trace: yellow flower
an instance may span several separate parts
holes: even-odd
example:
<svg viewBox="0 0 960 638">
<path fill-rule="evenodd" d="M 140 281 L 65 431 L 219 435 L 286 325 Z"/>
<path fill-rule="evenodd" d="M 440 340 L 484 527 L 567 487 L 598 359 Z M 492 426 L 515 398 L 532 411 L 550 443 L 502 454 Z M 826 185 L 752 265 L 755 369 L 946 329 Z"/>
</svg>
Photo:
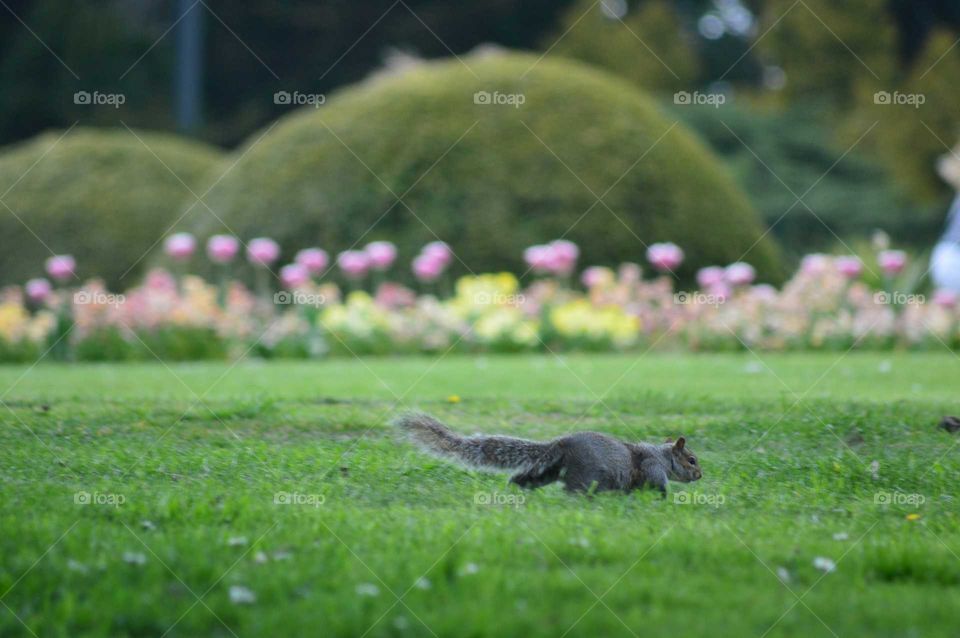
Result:
<svg viewBox="0 0 960 638">
<path fill-rule="evenodd" d="M 454 394 L 447 397 L 447 401 L 454 404 L 462 402 L 461 401 L 461 397 L 458 395 Z"/>
<path fill-rule="evenodd" d="M 29 315 L 24 308 L 20 304 L 12 302 L 0 303 L 0 336 L 6 340 L 12 342 L 18 341 L 23 332 L 26 328 L 29 320 Z"/>
<path fill-rule="evenodd" d="M 906 520 L 911 521 L 915 521 L 920 519 L 921 515 L 917 513 L 911 513 L 906 516 Z"/>
<path fill-rule="evenodd" d="M 529 345 L 537 340 L 537 322 L 525 318 L 522 312 L 514 307 L 503 306 L 489 308 L 480 315 L 474 325 L 474 332 L 484 342 L 488 343 L 506 340 L 516 343 Z"/>
<path fill-rule="evenodd" d="M 584 338 L 594 341 L 610 340 L 617 345 L 624 346 L 632 344 L 637 338 L 640 326 L 639 319 L 625 312 L 623 308 L 613 305 L 598 307 L 583 298 L 552 308 L 550 320 L 560 334 L 569 338 Z"/>
<path fill-rule="evenodd" d="M 512 273 L 500 273 L 461 277 L 456 284 L 456 295 L 449 303 L 459 315 L 464 317 L 493 308 L 515 305 L 518 299 L 519 281 Z"/>
</svg>

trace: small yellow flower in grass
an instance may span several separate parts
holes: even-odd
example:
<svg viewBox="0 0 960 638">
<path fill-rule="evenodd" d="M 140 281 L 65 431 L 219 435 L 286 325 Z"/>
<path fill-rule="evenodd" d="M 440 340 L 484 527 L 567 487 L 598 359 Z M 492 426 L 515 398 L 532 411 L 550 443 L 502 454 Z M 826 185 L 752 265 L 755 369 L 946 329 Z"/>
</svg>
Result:
<svg viewBox="0 0 960 638">
<path fill-rule="evenodd" d="M 461 401 L 461 397 L 458 395 L 454 394 L 449 396 L 448 396 L 446 400 L 450 403 L 454 404 L 462 402 Z"/>
<path fill-rule="evenodd" d="M 907 515 L 906 516 L 906 520 L 911 521 L 915 521 L 920 519 L 921 515 L 917 513 L 911 513 Z"/>
</svg>

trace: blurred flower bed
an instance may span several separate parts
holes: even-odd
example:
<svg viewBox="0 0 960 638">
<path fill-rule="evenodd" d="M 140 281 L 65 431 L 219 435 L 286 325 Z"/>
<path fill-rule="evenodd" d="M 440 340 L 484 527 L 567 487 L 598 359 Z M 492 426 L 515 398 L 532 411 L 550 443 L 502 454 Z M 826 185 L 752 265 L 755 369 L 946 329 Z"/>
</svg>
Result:
<svg viewBox="0 0 960 638">
<path fill-rule="evenodd" d="M 0 291 L 0 362 L 22 362 L 44 357 L 62 360 L 181 360 L 417 353 L 549 351 L 644 351 L 648 349 L 727 350 L 882 349 L 960 347 L 960 316 L 957 293 L 936 290 L 928 298 L 901 285 L 909 257 L 899 250 L 878 250 L 870 267 L 857 256 L 808 255 L 783 289 L 756 283 L 754 268 L 744 262 L 701 269 L 691 290 L 679 288 L 672 273 L 684 259 L 682 248 L 668 243 L 651 245 L 645 254 L 651 273 L 635 263 L 622 264 L 617 270 L 594 266 L 577 271 L 578 247 L 564 239 L 526 249 L 524 257 L 529 269 L 519 276 L 509 273 L 478 274 L 449 282 L 444 276 L 455 255 L 443 242 L 429 243 L 411 263 L 420 291 L 389 281 L 398 256 L 395 245 L 381 241 L 340 253 L 334 261 L 319 247 L 299 252 L 294 262 L 273 270 L 282 250 L 268 237 L 246 243 L 246 258 L 260 276 L 252 289 L 231 276 L 242 249 L 239 239 L 218 234 L 206 244 L 206 256 L 221 270 L 218 284 L 186 273 L 190 260 L 199 258 L 196 238 L 182 233 L 168 237 L 165 246 L 171 268 L 152 270 L 141 284 L 121 293 L 110 292 L 97 280 L 78 282 L 75 260 L 67 254 L 49 258 L 46 277 Z M 346 285 L 332 283 L 335 268 Z"/>
</svg>

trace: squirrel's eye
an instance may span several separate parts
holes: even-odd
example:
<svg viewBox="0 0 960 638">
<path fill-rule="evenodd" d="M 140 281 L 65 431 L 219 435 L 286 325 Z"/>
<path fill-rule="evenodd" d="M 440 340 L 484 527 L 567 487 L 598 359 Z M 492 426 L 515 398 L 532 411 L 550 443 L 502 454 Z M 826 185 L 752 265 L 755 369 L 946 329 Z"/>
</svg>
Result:
<svg viewBox="0 0 960 638">
<path fill-rule="evenodd" d="M 696 458 L 692 456 L 691 456 L 687 458 L 688 462 L 694 465 L 696 464 Z"/>
</svg>

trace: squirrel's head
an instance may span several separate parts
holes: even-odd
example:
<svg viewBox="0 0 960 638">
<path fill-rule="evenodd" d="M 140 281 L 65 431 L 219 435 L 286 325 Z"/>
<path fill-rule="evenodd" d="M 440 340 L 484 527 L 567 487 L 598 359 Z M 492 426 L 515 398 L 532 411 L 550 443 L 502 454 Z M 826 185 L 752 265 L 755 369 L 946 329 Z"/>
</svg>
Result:
<svg viewBox="0 0 960 638">
<path fill-rule="evenodd" d="M 670 461 L 669 479 L 681 482 L 691 482 L 701 479 L 703 474 L 699 464 L 697 456 L 685 445 L 685 438 L 681 436 L 675 441 L 669 440 L 664 446 Z"/>
</svg>

